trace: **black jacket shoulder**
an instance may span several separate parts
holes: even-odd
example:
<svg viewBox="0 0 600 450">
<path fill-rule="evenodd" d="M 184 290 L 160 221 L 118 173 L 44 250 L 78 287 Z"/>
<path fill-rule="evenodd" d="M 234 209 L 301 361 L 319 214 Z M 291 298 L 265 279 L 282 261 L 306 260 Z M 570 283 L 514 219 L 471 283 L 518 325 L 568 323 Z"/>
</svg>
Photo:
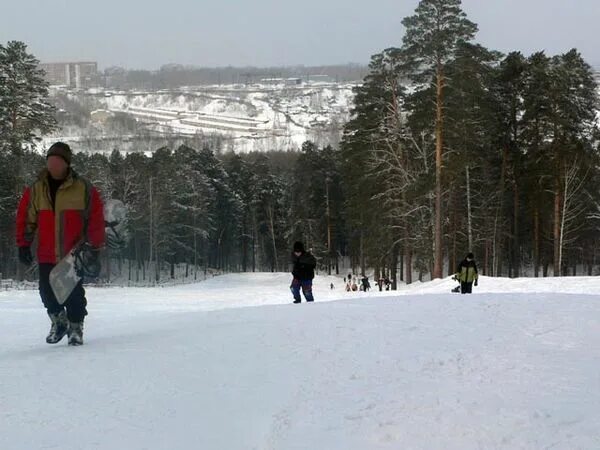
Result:
<svg viewBox="0 0 600 450">
<path fill-rule="evenodd" d="M 316 267 L 316 258 L 309 252 L 304 252 L 298 256 L 292 253 L 292 262 L 293 266 L 292 273 L 295 278 L 303 280 L 308 280 L 314 278 L 314 270 Z"/>
</svg>

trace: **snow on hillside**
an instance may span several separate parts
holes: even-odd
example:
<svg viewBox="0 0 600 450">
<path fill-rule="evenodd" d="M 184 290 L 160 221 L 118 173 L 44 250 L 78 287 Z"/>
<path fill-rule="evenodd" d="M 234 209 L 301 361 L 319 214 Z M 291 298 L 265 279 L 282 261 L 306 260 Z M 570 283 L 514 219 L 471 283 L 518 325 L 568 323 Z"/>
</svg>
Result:
<svg viewBox="0 0 600 450">
<path fill-rule="evenodd" d="M 276 85 L 222 86 L 152 92 L 95 92 L 87 94 L 71 95 L 71 100 L 85 104 L 93 102 L 103 114 L 124 113 L 137 120 L 144 129 L 156 135 L 187 137 L 215 134 L 221 136 L 237 152 L 299 149 L 305 141 L 310 140 L 321 146 L 338 144 L 343 126 L 349 117 L 354 95 L 352 90 L 355 84 L 311 83 L 295 86 Z M 78 142 L 80 147 L 87 145 L 89 132 L 68 130 L 60 130 L 56 135 L 46 137 L 48 141 L 60 137 L 66 141 Z M 108 130 L 102 131 L 102 123 L 97 123 L 96 140 L 105 140 L 106 152 L 115 147 L 114 138 Z M 129 147 L 125 141 L 121 146 Z M 95 144 L 93 150 L 97 151 Z"/>
<path fill-rule="evenodd" d="M 0 364 L 0 448 L 5 449 L 367 449 L 600 449 L 600 278 L 522 279 L 516 280 L 483 278 L 471 297 L 448 292 L 456 283 L 449 279 L 403 286 L 396 292 L 344 293 L 340 277 L 318 276 L 315 285 L 316 304 L 291 304 L 288 274 L 238 274 L 217 277 L 194 285 L 158 288 L 88 288 L 89 311 L 83 347 L 71 348 L 64 342 L 51 347 L 43 341 L 49 325 L 36 291 L 8 291 L 0 293 L 4 323 Z"/>
</svg>

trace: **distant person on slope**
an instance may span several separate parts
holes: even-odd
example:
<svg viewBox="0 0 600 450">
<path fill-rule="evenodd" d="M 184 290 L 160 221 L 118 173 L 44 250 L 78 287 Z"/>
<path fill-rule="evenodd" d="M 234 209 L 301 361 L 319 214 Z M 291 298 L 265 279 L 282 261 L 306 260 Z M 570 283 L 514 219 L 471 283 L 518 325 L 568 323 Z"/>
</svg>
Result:
<svg viewBox="0 0 600 450">
<path fill-rule="evenodd" d="M 371 289 L 369 288 L 371 287 L 370 284 L 368 277 L 369 276 L 364 275 L 361 281 L 362 285 L 362 289 L 365 293 L 366 292 Z"/>
<path fill-rule="evenodd" d="M 87 314 L 85 293 L 81 280 L 66 301 L 64 306 L 58 303 L 49 281 L 50 272 L 60 260 L 82 241 L 88 243 L 91 249 L 86 255 L 87 265 L 99 268 L 98 249 L 104 245 L 105 235 L 105 227 L 102 201 L 99 192 L 86 180 L 75 173 L 71 168 L 71 148 L 66 144 L 59 141 L 50 147 L 47 153 L 47 166 L 32 185 L 26 188 L 19 204 L 16 217 L 16 238 L 20 262 L 27 266 L 31 265 L 33 261 L 30 247 L 37 232 L 38 237 L 37 250 L 40 295 L 51 321 L 51 329 L 45 341 L 50 344 L 58 343 L 65 335 L 69 336 L 68 345 L 83 345 L 83 321 Z"/>
<path fill-rule="evenodd" d="M 300 241 L 294 243 L 292 255 L 291 256 L 293 267 L 292 271 L 293 279 L 290 287 L 294 298 L 294 303 L 301 303 L 301 297 L 300 292 L 301 288 L 307 302 L 313 302 L 314 298 L 312 292 L 312 281 L 314 278 L 314 270 L 316 266 L 316 258 L 309 252 L 305 251 L 304 246 Z"/>
<path fill-rule="evenodd" d="M 461 294 L 471 294 L 473 284 L 477 285 L 478 276 L 478 272 L 473 253 L 468 253 L 463 261 L 460 262 L 456 273 L 456 279 L 460 282 L 461 288 Z"/>
</svg>

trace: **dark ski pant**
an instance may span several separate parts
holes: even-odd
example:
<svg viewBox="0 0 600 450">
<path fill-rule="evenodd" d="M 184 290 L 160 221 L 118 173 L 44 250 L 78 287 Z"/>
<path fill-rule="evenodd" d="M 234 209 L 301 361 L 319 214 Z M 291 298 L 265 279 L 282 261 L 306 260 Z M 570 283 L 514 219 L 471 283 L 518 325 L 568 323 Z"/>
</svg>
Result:
<svg viewBox="0 0 600 450">
<path fill-rule="evenodd" d="M 291 286 L 290 286 L 295 302 L 300 302 L 301 300 L 300 292 L 301 288 L 307 302 L 311 302 L 314 301 L 312 290 L 312 280 L 305 280 L 293 279 Z"/>
<path fill-rule="evenodd" d="M 56 265 L 52 264 L 43 263 L 38 265 L 39 271 L 39 290 L 42 301 L 49 314 L 59 314 L 63 308 L 58 302 L 50 285 L 49 276 L 52 268 Z M 82 281 L 80 281 L 73 290 L 65 304 L 68 320 L 71 322 L 83 322 L 84 318 L 87 314 L 86 305 L 87 307 L 87 301 L 85 297 L 85 291 L 82 285 Z"/>
<path fill-rule="evenodd" d="M 461 293 L 464 294 L 471 294 L 472 292 L 472 288 L 473 282 L 462 282 L 461 280 Z"/>
</svg>

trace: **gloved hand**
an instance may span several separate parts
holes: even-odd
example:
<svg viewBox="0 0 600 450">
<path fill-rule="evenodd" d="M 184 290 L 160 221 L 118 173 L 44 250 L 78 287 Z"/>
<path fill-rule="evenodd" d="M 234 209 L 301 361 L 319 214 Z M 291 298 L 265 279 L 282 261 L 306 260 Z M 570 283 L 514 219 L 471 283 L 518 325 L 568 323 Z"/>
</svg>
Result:
<svg viewBox="0 0 600 450">
<path fill-rule="evenodd" d="M 95 248 L 91 247 L 85 249 L 82 253 L 84 264 L 88 265 L 97 263 L 97 262 L 99 258 L 99 250 Z"/>
<path fill-rule="evenodd" d="M 474 284 L 476 286 L 478 286 L 478 279 L 475 279 Z"/>
<path fill-rule="evenodd" d="M 30 247 L 28 246 L 18 247 L 18 257 L 20 262 L 26 266 L 30 266 L 32 264 L 33 260 Z"/>
<path fill-rule="evenodd" d="M 96 278 L 100 275 L 101 267 L 99 255 L 100 250 L 86 244 L 82 247 L 76 262 L 76 270 L 80 276 L 85 276 L 89 278 Z"/>
</svg>

